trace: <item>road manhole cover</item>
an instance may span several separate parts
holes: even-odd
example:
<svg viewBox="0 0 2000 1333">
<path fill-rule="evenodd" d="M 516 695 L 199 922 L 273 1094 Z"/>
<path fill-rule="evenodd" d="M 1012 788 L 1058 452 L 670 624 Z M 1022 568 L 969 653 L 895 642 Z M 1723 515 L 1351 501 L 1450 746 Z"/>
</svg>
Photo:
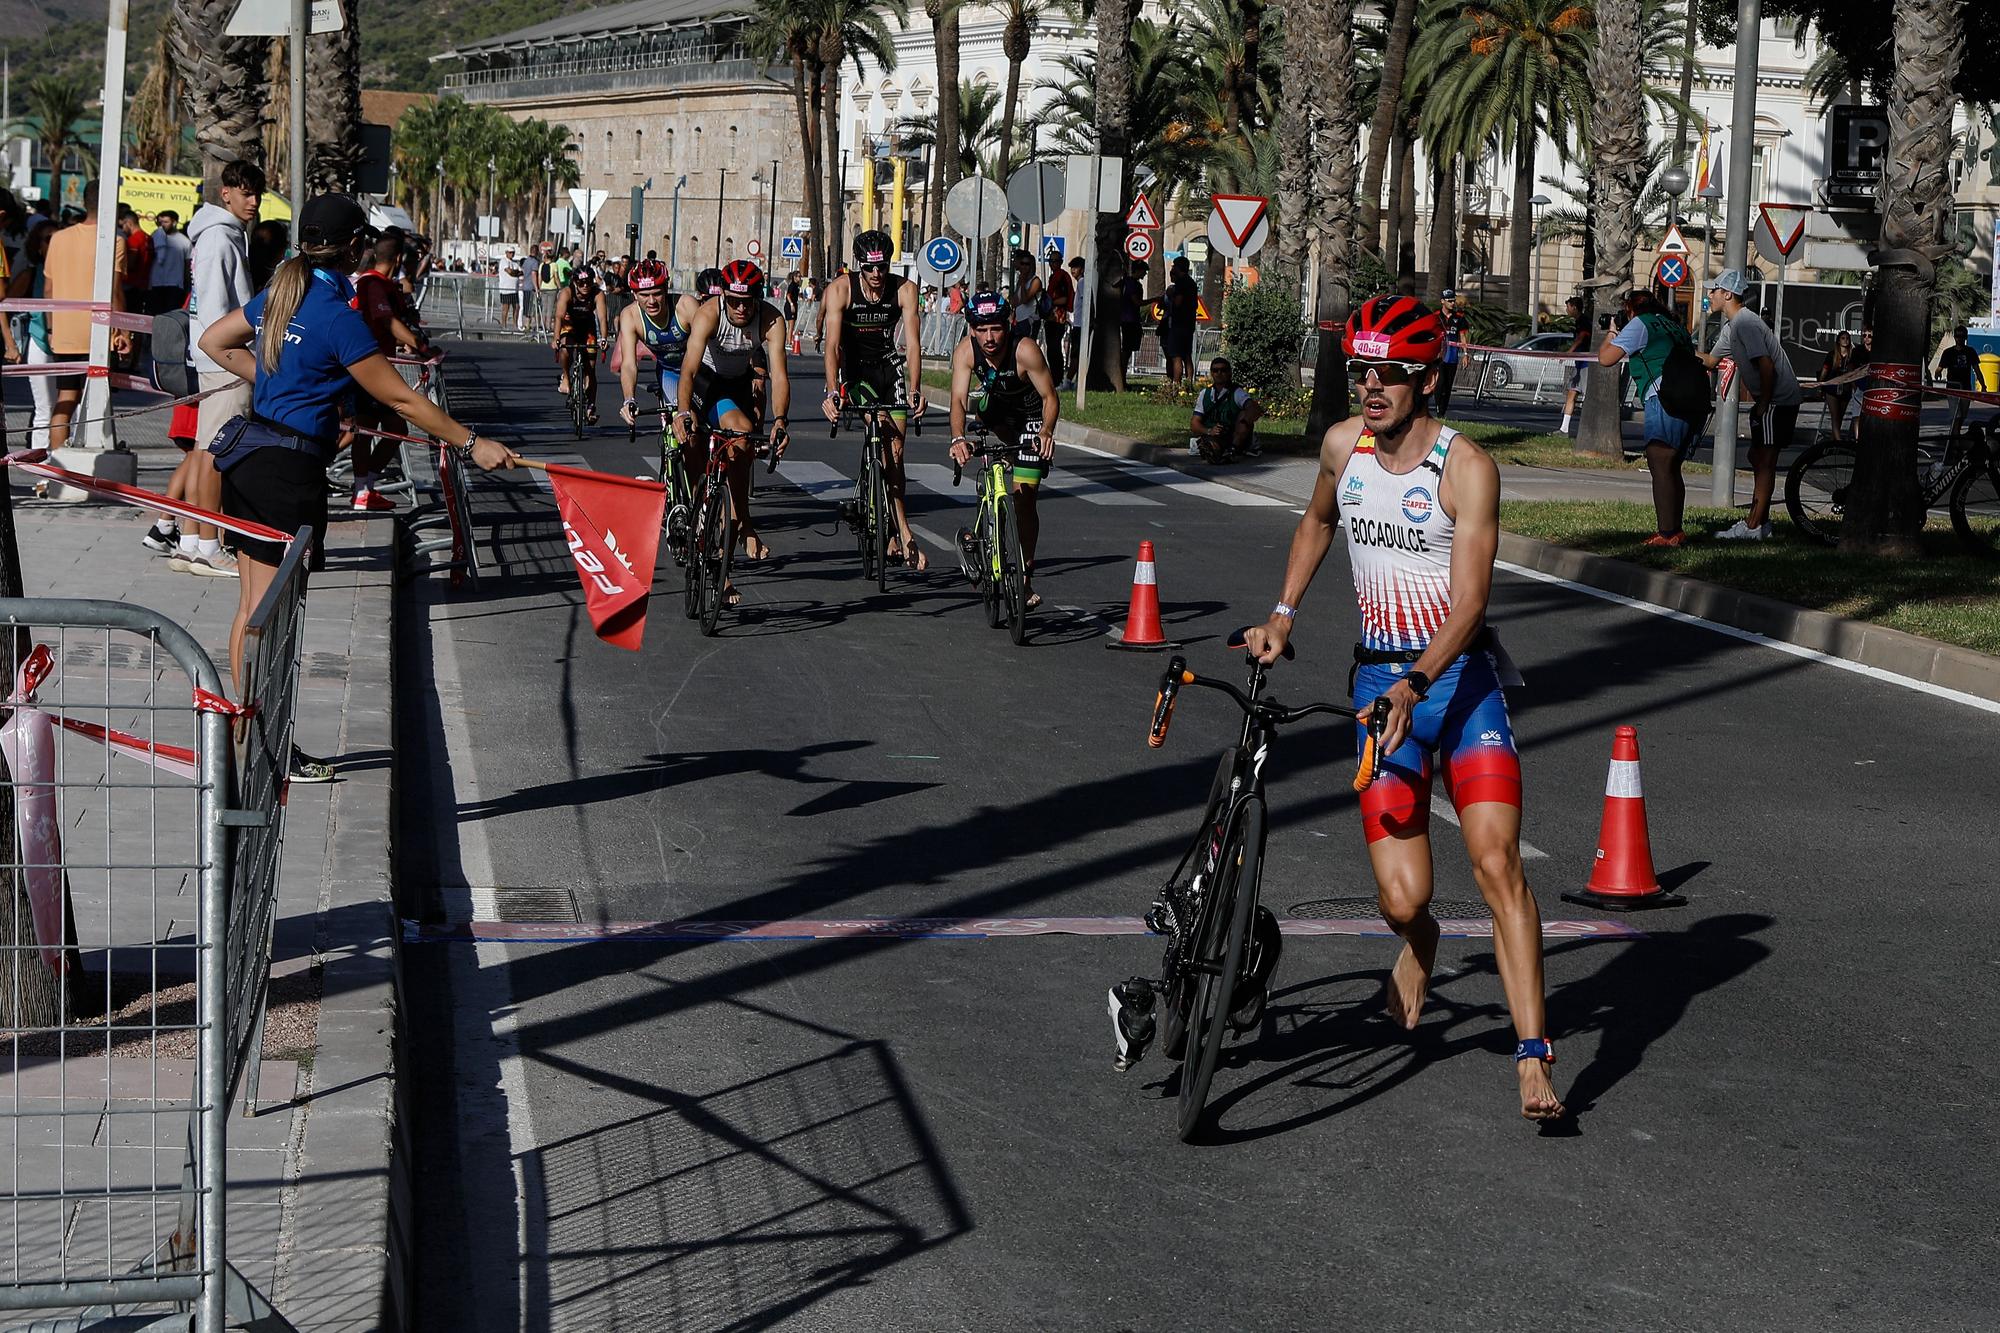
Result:
<svg viewBox="0 0 2000 1333">
<path fill-rule="evenodd" d="M 1330 919 L 1334 920 L 1379 919 L 1380 909 L 1375 897 L 1360 898 L 1331 898 L 1305 901 L 1289 906 L 1287 915 L 1296 919 Z M 1482 900 L 1462 900 L 1434 899 L 1431 905 L 1432 916 L 1442 920 L 1490 920 L 1490 911 Z"/>
<path fill-rule="evenodd" d="M 582 919 L 573 890 L 561 887 L 489 887 L 441 886 L 437 891 L 447 922 L 576 923 Z"/>
</svg>

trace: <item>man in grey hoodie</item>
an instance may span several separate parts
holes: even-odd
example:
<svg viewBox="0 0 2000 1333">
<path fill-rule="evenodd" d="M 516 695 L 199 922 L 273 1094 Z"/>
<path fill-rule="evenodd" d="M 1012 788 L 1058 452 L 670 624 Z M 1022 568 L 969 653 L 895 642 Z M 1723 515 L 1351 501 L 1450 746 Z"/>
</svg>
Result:
<svg viewBox="0 0 2000 1333">
<path fill-rule="evenodd" d="M 213 392 L 199 403 L 196 444 L 175 473 L 168 492 L 214 513 L 221 510 L 222 480 L 206 447 L 221 427 L 233 417 L 250 411 L 252 385 L 212 360 L 197 346 L 208 327 L 246 304 L 256 294 L 248 260 L 248 229 L 256 222 L 266 182 L 264 171 L 252 162 L 238 161 L 227 164 L 221 174 L 220 204 L 202 204 L 186 229 L 192 243 L 192 288 L 189 302 L 190 336 L 199 389 Z M 219 530 L 203 523 L 192 533 L 182 532 L 169 566 L 196 575 L 229 577 L 237 574 L 235 557 L 221 547 Z"/>
</svg>

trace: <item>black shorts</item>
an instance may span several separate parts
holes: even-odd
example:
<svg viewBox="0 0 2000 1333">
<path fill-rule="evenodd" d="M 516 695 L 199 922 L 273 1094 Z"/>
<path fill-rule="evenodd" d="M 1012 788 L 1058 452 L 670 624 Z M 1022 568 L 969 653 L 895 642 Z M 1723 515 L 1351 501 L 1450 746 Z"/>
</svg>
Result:
<svg viewBox="0 0 2000 1333">
<path fill-rule="evenodd" d="M 892 355 L 844 368 L 843 383 L 847 391 L 847 402 L 851 407 L 889 406 L 897 413 L 905 412 L 908 405 L 905 395 L 907 365 L 901 354 Z"/>
<path fill-rule="evenodd" d="M 1773 405 L 1761 413 L 1752 412 L 1750 416 L 1751 448 L 1773 447 L 1781 450 L 1790 447 L 1793 441 L 1800 409 L 1799 405 L 1783 406 Z"/>
<path fill-rule="evenodd" d="M 320 454 L 273 446 L 254 449 L 222 475 L 223 489 L 222 511 L 226 516 L 249 520 L 289 534 L 310 526 L 314 533 L 313 569 L 324 569 L 324 545 L 328 519 L 328 492 L 324 458 Z M 231 548 L 259 563 L 276 566 L 283 560 L 286 544 L 230 534 Z"/>
<path fill-rule="evenodd" d="M 693 396 L 698 412 L 711 428 L 721 428 L 721 417 L 732 410 L 742 410 L 756 423 L 761 416 L 758 374 L 755 368 L 745 375 L 725 378 L 717 375 L 704 363 L 697 372 L 693 388 Z"/>
<path fill-rule="evenodd" d="M 1040 455 L 1039 444 L 1043 422 L 1039 419 L 1025 420 L 993 415 L 980 418 L 980 423 L 995 440 L 1015 442 L 1014 479 L 1018 485 L 1038 485 L 1053 469 L 1053 458 L 1045 459 Z"/>
</svg>

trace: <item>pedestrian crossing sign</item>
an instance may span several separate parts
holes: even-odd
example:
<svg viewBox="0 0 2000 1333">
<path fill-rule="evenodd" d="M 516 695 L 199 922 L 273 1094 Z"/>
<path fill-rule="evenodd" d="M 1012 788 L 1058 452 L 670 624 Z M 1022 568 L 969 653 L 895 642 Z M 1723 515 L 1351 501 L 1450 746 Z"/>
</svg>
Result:
<svg viewBox="0 0 2000 1333">
<path fill-rule="evenodd" d="M 1128 210 L 1125 219 L 1125 225 L 1131 230 L 1158 229 L 1161 225 L 1159 218 L 1146 194 L 1142 191 L 1137 196 Z"/>
<path fill-rule="evenodd" d="M 787 235 L 780 238 L 780 248 L 781 258 L 788 260 L 802 260 L 804 256 L 804 237 L 795 235 Z"/>
</svg>

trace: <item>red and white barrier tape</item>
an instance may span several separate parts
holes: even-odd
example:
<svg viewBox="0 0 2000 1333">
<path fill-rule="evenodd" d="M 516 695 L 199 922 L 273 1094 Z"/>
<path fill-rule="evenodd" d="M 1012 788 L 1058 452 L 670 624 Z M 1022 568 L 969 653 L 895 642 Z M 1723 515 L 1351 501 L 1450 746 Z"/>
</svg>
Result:
<svg viewBox="0 0 2000 1333">
<path fill-rule="evenodd" d="M 255 540 L 288 543 L 294 535 L 244 519 L 229 517 L 137 487 L 74 472 L 45 461 L 47 451 L 29 450 L 5 455 L 0 464 L 14 467 L 26 474 L 57 482 L 108 499 L 201 524 L 211 524 Z"/>
</svg>

